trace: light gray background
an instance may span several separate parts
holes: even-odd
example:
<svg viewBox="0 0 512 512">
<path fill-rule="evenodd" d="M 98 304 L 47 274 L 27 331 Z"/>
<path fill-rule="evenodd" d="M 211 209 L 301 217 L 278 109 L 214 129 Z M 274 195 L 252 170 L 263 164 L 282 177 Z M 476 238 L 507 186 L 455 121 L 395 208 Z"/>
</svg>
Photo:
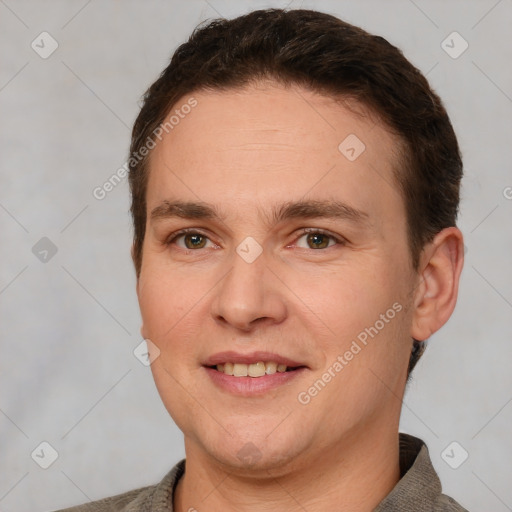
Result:
<svg viewBox="0 0 512 512">
<path fill-rule="evenodd" d="M 207 18 L 235 16 L 257 8 L 286 6 L 289 2 L 243 1 L 30 1 L 0 0 L 1 65 L 0 69 L 1 169 L 0 208 L 2 263 L 0 267 L 1 346 L 0 401 L 0 511 L 49 511 L 156 483 L 184 455 L 182 435 L 164 410 L 148 369 L 132 353 L 141 340 L 134 274 L 129 255 L 131 239 L 128 186 L 125 180 L 100 202 L 91 194 L 126 161 L 131 125 L 137 115 L 139 97 L 166 65 L 176 46 L 185 40 L 198 22 Z M 471 511 L 512 511 L 511 460 L 512 378 L 510 370 L 512 351 L 512 274 L 510 270 L 512 194 L 511 156 L 512 70 L 511 31 L 512 1 L 396 1 L 293 1 L 289 8 L 318 8 L 386 37 L 423 71 L 444 100 L 459 138 L 465 164 L 460 222 L 467 250 L 457 309 L 448 324 L 433 336 L 406 395 L 401 429 L 425 439 L 446 491 Z M 60 46 L 48 59 L 42 59 L 30 46 L 43 30 L 49 32 Z M 58 452 L 58 459 L 47 469 L 40 468 L 30 454 L 45 440 Z M 470 455 L 458 469 L 451 469 L 440 454 L 454 440 Z M 469 43 L 469 48 L 455 60 L 440 45 L 455 30 Z M 44 236 L 55 244 L 59 251 L 44 264 L 32 253 L 33 246 Z"/>
</svg>

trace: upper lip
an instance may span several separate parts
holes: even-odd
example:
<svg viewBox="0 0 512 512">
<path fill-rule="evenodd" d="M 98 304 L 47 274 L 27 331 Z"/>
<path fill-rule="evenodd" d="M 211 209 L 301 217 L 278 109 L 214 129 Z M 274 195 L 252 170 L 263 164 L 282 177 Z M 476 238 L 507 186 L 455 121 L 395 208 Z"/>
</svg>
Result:
<svg viewBox="0 0 512 512">
<path fill-rule="evenodd" d="M 251 364 L 262 362 L 274 362 L 285 365 L 289 367 L 297 367 L 306 366 L 304 364 L 275 353 L 260 351 L 255 351 L 250 353 L 244 354 L 232 351 L 225 351 L 214 354 L 207 358 L 203 364 L 206 366 L 214 366 L 218 364 L 224 364 L 228 362 L 232 363 Z"/>
</svg>

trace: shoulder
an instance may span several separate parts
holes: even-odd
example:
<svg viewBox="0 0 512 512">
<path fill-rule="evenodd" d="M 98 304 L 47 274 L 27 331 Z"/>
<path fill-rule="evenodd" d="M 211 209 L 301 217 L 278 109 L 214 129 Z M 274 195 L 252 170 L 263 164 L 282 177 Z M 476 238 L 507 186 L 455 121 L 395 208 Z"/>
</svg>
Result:
<svg viewBox="0 0 512 512">
<path fill-rule="evenodd" d="M 120 494 L 112 496 L 96 501 L 72 507 L 53 511 L 56 512 L 140 512 L 144 510 L 172 512 L 173 492 L 178 481 L 184 473 L 185 469 L 185 458 L 174 466 L 164 477 L 158 484 L 139 488 Z"/>
</svg>

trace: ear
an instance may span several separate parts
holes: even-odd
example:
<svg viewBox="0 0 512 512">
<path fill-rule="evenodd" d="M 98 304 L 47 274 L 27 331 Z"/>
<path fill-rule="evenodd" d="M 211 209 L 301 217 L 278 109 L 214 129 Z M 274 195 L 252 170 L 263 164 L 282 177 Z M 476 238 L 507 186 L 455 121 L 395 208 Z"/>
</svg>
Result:
<svg viewBox="0 0 512 512">
<path fill-rule="evenodd" d="M 425 247 L 422 254 L 420 266 L 419 284 L 414 297 L 414 312 L 412 324 L 411 337 L 420 341 L 424 341 L 443 326 L 447 321 L 454 310 L 457 298 L 460 275 L 463 267 L 464 255 L 463 236 L 460 230 L 454 226 L 444 229 L 435 236 L 432 242 Z"/>
</svg>

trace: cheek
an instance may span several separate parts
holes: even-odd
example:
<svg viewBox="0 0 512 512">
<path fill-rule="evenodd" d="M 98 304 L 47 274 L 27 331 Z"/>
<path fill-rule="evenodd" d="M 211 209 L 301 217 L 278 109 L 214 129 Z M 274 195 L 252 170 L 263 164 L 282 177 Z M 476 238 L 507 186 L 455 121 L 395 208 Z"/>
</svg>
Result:
<svg viewBox="0 0 512 512">
<path fill-rule="evenodd" d="M 162 334 L 163 328 L 170 329 L 180 319 L 186 316 L 189 311 L 197 304 L 204 293 L 204 281 L 201 285 L 201 279 L 191 279 L 190 274 L 185 274 L 177 268 L 172 269 L 162 263 L 162 258 L 154 258 L 148 257 L 141 271 L 138 290 L 138 299 L 145 328 Z"/>
<path fill-rule="evenodd" d="M 409 347 L 406 325 L 408 320 L 403 291 L 403 284 L 397 271 L 389 272 L 389 265 L 384 261 L 371 260 L 371 265 L 338 268 L 327 276 L 318 272 L 314 275 L 308 275 L 308 279 L 295 283 L 297 294 L 313 313 L 310 323 L 311 336 L 317 347 L 323 354 L 321 373 L 331 370 L 337 374 L 329 391 L 319 397 L 318 404 L 324 403 L 342 404 L 343 413 L 364 414 L 364 404 L 370 402 L 375 405 L 380 400 L 386 401 L 389 391 L 378 379 L 382 379 L 393 389 L 399 389 L 407 361 Z M 336 421 L 341 420 L 335 414 Z"/>
<path fill-rule="evenodd" d="M 183 307 L 176 293 L 173 293 L 174 286 L 169 286 L 166 280 L 149 277 L 145 274 L 141 272 L 138 298 L 143 322 L 144 336 L 154 340 L 156 342 L 162 336 L 164 332 L 172 326 L 174 318 L 181 314 Z"/>
<path fill-rule="evenodd" d="M 379 315 L 391 307 L 396 298 L 393 298 L 396 293 L 384 269 L 385 265 L 375 261 L 370 261 L 368 265 L 360 265 L 350 264 L 330 268 L 321 268 L 305 273 L 296 272 L 295 276 L 289 275 L 288 285 L 294 292 L 297 298 L 297 306 L 304 304 L 314 322 L 322 329 L 326 331 L 331 343 L 335 343 L 335 348 L 356 336 L 361 330 L 379 320 Z"/>
<path fill-rule="evenodd" d="M 142 269 L 139 281 L 139 291 L 138 296 L 143 325 L 143 335 L 157 345 L 160 351 L 160 358 L 167 369 L 171 370 L 173 374 L 181 372 L 177 363 L 181 362 L 186 367 L 192 366 L 196 356 L 197 340 L 201 339 L 201 328 L 208 313 L 205 298 L 209 289 L 208 280 L 205 275 L 193 276 L 178 269 L 159 268 L 156 261 L 152 266 L 148 258 L 147 268 Z"/>
</svg>

